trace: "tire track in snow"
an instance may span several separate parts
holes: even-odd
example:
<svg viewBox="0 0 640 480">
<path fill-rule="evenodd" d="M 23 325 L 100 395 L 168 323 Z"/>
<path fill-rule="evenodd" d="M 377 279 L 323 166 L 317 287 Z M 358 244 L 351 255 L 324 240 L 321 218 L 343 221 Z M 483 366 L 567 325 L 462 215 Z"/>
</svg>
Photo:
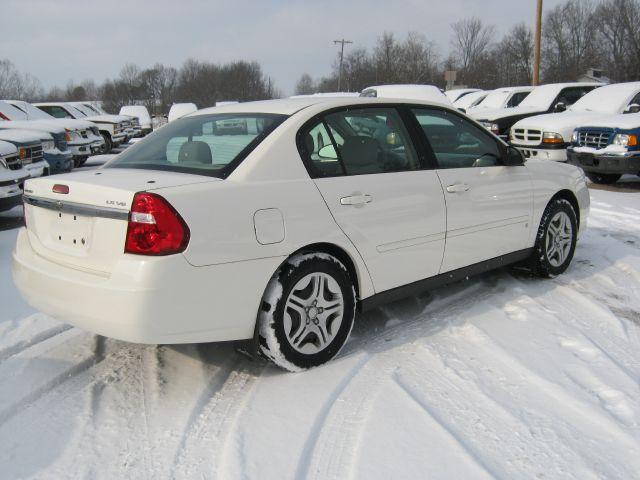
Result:
<svg viewBox="0 0 640 480">
<path fill-rule="evenodd" d="M 370 359 L 369 355 L 365 354 L 338 384 L 320 410 L 316 416 L 309 435 L 305 441 L 296 469 L 294 478 L 299 479 L 303 479 L 310 478 L 310 470 L 313 470 L 312 463 L 314 450 L 318 448 L 318 444 L 321 437 L 328 437 L 327 433 L 323 431 L 330 415 L 336 416 L 335 410 L 337 408 L 338 403 L 344 404 L 345 400 L 342 398 L 346 389 L 353 383 L 356 376 L 360 374 Z M 375 384 L 369 392 L 372 396 L 375 395 Z M 348 439 L 344 438 L 342 443 L 347 443 Z M 345 471 L 345 478 L 349 478 Z"/>
<path fill-rule="evenodd" d="M 61 324 L 55 327 L 47 329 L 32 336 L 0 350 L 0 363 L 15 355 L 20 353 L 27 349 L 35 346 L 51 338 L 61 334 L 73 328 L 71 325 Z"/>
<path fill-rule="evenodd" d="M 417 343 L 414 347 L 417 354 L 405 356 L 402 368 L 395 372 L 392 378 L 423 410 L 453 437 L 472 461 L 495 478 L 527 478 L 542 477 L 576 479 L 596 478 L 595 473 L 587 468 L 575 468 L 581 465 L 575 452 L 556 439 L 552 431 L 539 430 L 527 423 L 509 407 L 498 403 L 452 365 L 451 360 L 423 345 Z"/>
<path fill-rule="evenodd" d="M 230 430 L 235 423 L 239 414 L 250 395 L 254 384 L 265 368 L 265 364 L 253 363 L 234 353 L 216 372 L 201 395 L 191 413 L 175 455 L 170 478 L 216 478 L 221 470 Z"/>
<path fill-rule="evenodd" d="M 470 324 L 455 339 L 455 346 L 448 342 L 440 345 L 437 351 L 451 370 L 469 384 L 469 390 L 477 390 L 492 402 L 534 428 L 546 431 L 555 439 L 543 446 L 548 449 L 568 448 L 593 472 L 600 478 L 605 473 L 597 471 L 601 466 L 601 459 L 604 454 L 611 463 L 617 465 L 619 479 L 639 478 L 632 472 L 640 472 L 640 443 L 631 431 L 637 432 L 637 428 L 624 428 L 619 421 L 614 420 L 595 405 L 572 395 L 561 385 L 553 382 L 532 370 L 494 341 L 482 330 Z M 616 449 L 607 451 L 607 445 L 616 445 Z M 419 344 L 420 348 L 429 351 L 427 346 Z M 530 447 L 534 447 L 533 442 L 528 440 Z M 483 365 L 479 370 L 477 363 Z M 554 405 L 553 409 L 549 409 L 549 405 Z"/>
<path fill-rule="evenodd" d="M 6 407 L 0 413 L 0 426 L 7 422 L 10 418 L 18 414 L 22 411 L 28 408 L 53 390 L 61 387 L 71 380 L 104 360 L 104 337 L 94 336 L 94 346 L 92 355 L 62 371 L 41 385 L 15 400 Z"/>
</svg>

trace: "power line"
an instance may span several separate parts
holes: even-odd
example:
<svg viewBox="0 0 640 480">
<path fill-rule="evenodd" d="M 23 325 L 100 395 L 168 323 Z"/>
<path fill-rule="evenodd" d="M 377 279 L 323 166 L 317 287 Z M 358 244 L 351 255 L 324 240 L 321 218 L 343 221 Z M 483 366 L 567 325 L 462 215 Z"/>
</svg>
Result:
<svg viewBox="0 0 640 480">
<path fill-rule="evenodd" d="M 353 41 L 343 39 L 339 40 L 334 40 L 334 44 L 341 44 L 340 59 L 339 69 L 338 86 L 338 91 L 341 91 L 342 75 L 343 70 L 343 66 L 344 50 L 345 44 L 353 44 Z"/>
</svg>

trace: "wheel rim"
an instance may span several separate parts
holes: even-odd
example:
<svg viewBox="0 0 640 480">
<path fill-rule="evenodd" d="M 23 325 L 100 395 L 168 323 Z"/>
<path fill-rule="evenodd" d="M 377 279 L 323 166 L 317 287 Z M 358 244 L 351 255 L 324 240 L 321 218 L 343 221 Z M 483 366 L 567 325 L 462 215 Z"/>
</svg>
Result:
<svg viewBox="0 0 640 480">
<path fill-rule="evenodd" d="M 549 262 L 553 267 L 558 267 L 564 264 L 570 253 L 573 240 L 573 227 L 569 216 L 564 212 L 558 212 L 551 220 L 547 229 L 546 238 L 546 254 Z"/>
<path fill-rule="evenodd" d="M 318 272 L 307 275 L 297 282 L 289 294 L 285 305 L 284 318 L 284 327 L 286 337 L 293 349 L 304 354 L 315 354 L 325 349 L 334 339 L 342 324 L 344 313 L 344 302 L 340 287 L 334 278 L 327 274 Z"/>
</svg>

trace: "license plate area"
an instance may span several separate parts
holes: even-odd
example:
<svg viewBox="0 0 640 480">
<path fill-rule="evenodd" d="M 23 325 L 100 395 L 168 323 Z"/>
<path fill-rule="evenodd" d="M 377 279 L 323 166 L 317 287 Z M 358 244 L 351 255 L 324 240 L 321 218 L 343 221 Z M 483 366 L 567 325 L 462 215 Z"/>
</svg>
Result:
<svg viewBox="0 0 640 480">
<path fill-rule="evenodd" d="M 87 251 L 91 242 L 91 234 L 93 218 L 91 217 L 74 214 L 50 211 L 49 213 L 52 217 L 50 223 L 50 245 L 55 245 L 57 250 L 66 251 L 73 251 L 78 253 Z"/>
</svg>

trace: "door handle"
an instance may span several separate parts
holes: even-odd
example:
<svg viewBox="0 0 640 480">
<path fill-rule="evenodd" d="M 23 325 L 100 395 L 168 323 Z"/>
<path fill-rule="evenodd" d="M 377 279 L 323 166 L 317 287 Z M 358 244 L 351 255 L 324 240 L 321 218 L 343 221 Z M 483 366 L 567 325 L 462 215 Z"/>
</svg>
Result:
<svg viewBox="0 0 640 480">
<path fill-rule="evenodd" d="M 372 196 L 367 194 L 355 194 L 353 195 L 340 198 L 340 205 L 346 205 L 355 206 L 367 204 L 372 202 Z"/>
<path fill-rule="evenodd" d="M 450 185 L 446 187 L 447 192 L 452 193 L 460 193 L 468 191 L 471 187 L 467 184 L 463 183 L 462 184 L 458 184 Z"/>
</svg>

